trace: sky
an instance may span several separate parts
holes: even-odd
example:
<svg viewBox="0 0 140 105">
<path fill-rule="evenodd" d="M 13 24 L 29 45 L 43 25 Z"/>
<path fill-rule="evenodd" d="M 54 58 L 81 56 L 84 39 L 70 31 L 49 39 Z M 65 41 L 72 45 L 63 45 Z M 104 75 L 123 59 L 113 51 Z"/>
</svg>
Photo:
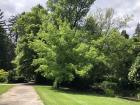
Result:
<svg viewBox="0 0 140 105">
<path fill-rule="evenodd" d="M 136 26 L 139 21 L 140 23 L 140 0 L 96 0 L 94 4 L 94 6 L 93 4 L 90 11 L 92 12 L 96 11 L 96 9 L 100 8 L 104 9 L 105 8 L 114 8 L 116 15 L 122 16 L 123 15 L 133 15 L 133 19 L 130 23 L 129 21 L 129 28 L 126 29 L 129 34 L 133 34 Z M 0 0 L 0 9 L 6 13 L 4 14 L 6 18 L 9 18 L 10 16 L 22 13 L 24 11 L 30 11 L 30 9 L 34 6 L 38 4 L 40 4 L 44 6 L 46 5 L 46 1 L 48 0 Z"/>
</svg>

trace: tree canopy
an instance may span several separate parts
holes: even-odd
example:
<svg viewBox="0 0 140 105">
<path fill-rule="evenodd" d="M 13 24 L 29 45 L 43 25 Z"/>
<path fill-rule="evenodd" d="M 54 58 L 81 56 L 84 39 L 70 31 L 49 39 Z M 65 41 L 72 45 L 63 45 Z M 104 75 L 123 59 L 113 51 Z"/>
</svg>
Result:
<svg viewBox="0 0 140 105">
<path fill-rule="evenodd" d="M 9 31 L 6 31 L 3 25 L 4 21 L 2 20 L 3 14 L 0 10 L 0 52 L 0 68 L 6 69 L 7 63 L 7 57 L 11 56 L 10 60 L 14 57 L 10 55 L 12 55 L 13 49 L 10 53 L 10 47 L 15 49 L 15 58 L 12 62 L 15 67 L 13 70 L 16 70 L 17 75 L 23 76 L 27 81 L 34 80 L 36 81 L 39 76 L 51 81 L 54 88 L 58 88 L 64 85 L 71 86 L 78 89 L 97 88 L 105 89 L 107 84 L 115 86 L 117 86 L 112 88 L 108 86 L 108 88 L 118 92 L 123 89 L 123 90 L 127 90 L 129 86 L 133 87 L 137 87 L 140 83 L 140 38 L 139 33 L 140 29 L 140 25 L 138 23 L 136 30 L 135 35 L 129 38 L 127 31 L 121 29 L 128 26 L 128 22 L 132 19 L 129 15 L 122 18 L 114 16 L 115 12 L 112 8 L 109 8 L 104 10 L 98 9 L 93 15 L 89 15 L 90 6 L 94 4 L 95 0 L 48 0 L 46 8 L 39 5 L 32 8 L 30 12 L 24 12 L 21 14 L 10 19 L 9 20 Z"/>
</svg>

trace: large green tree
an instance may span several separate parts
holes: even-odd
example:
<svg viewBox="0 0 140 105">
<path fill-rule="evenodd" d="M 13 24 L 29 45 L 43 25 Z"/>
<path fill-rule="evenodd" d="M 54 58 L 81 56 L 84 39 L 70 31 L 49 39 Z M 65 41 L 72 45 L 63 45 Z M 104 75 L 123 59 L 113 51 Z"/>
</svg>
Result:
<svg viewBox="0 0 140 105">
<path fill-rule="evenodd" d="M 15 65 L 16 63 L 16 68 L 19 74 L 20 75 L 24 76 L 27 79 L 33 79 L 35 75 L 35 71 L 34 73 L 35 68 L 36 67 L 32 66 L 32 61 L 35 56 L 36 58 L 36 53 L 29 47 L 29 43 L 36 37 L 41 25 L 43 21 L 43 17 L 47 15 L 47 11 L 41 6 L 39 5 L 33 8 L 32 8 L 31 12 L 23 13 L 19 17 L 14 25 L 13 30 L 14 28 L 17 35 L 18 33 L 18 40 L 16 48 L 16 57 L 14 61 Z"/>
<path fill-rule="evenodd" d="M 95 83 L 100 83 L 106 80 L 116 82 L 118 83 L 122 81 L 129 82 L 128 77 L 129 69 L 131 66 L 133 60 L 133 56 L 132 49 L 133 40 L 126 37 L 126 32 L 121 34 L 119 31 L 120 27 L 123 27 L 127 25 L 127 21 L 131 19 L 128 16 L 127 18 L 114 21 L 113 15 L 114 11 L 111 9 L 107 9 L 98 19 L 98 14 L 91 16 L 87 18 L 84 18 L 87 14 L 91 6 L 94 2 L 94 0 L 48 0 L 46 9 L 40 6 L 37 6 L 32 9 L 31 12 L 26 12 L 20 15 L 14 24 L 13 28 L 18 36 L 16 51 L 16 58 L 13 62 L 16 64 L 16 68 L 19 73 L 29 79 L 33 78 L 37 73 L 41 74 L 44 77 L 53 81 L 53 85 L 56 89 L 64 82 L 78 85 L 82 87 L 87 86 L 87 87 L 91 86 Z M 116 21 L 119 23 L 117 25 Z"/>
<path fill-rule="evenodd" d="M 74 73 L 76 73 L 76 69 L 78 66 L 76 65 L 79 60 L 80 59 L 76 59 L 76 55 L 74 51 L 74 49 L 79 41 L 80 36 L 82 41 L 83 36 L 82 38 L 81 36 L 85 34 L 84 31 L 82 31 L 78 30 L 78 27 L 82 27 L 81 26 L 80 22 L 83 18 L 87 14 L 89 10 L 91 5 L 93 4 L 94 0 L 74 0 L 70 1 L 66 0 L 60 0 L 52 1 L 54 0 L 49 0 L 47 8 L 49 12 L 48 17 L 46 17 L 46 21 L 43 23 L 40 31 L 38 34 L 38 38 L 34 40 L 34 41 L 31 45 L 31 49 L 32 47 L 34 51 L 36 51 L 38 55 L 37 59 L 34 60 L 33 64 L 38 65 L 38 71 L 39 71 L 43 72 L 44 76 L 49 77 L 51 77 L 54 81 L 54 87 L 58 87 L 59 84 L 64 81 L 69 81 L 73 80 L 74 76 Z"/>
<path fill-rule="evenodd" d="M 0 9 L 0 68 L 5 69 L 3 70 L 8 70 L 12 69 L 12 65 L 11 62 L 12 58 L 11 55 L 13 50 L 13 46 L 11 41 L 8 36 L 6 28 L 6 24 L 3 18 L 4 16 L 3 17 L 3 13 Z"/>
<path fill-rule="evenodd" d="M 0 68 L 5 69 L 6 65 L 7 60 L 6 62 L 7 58 L 6 52 L 7 54 L 6 41 L 7 41 L 6 32 L 4 28 L 5 21 L 4 23 L 3 18 L 3 13 L 0 9 Z"/>
<path fill-rule="evenodd" d="M 132 65 L 130 69 L 130 72 L 128 76 L 130 80 L 136 83 L 140 83 L 140 24 L 138 24 L 135 31 L 135 35 L 133 37 L 133 42 L 134 40 L 133 47 L 133 53 L 134 57 Z"/>
</svg>

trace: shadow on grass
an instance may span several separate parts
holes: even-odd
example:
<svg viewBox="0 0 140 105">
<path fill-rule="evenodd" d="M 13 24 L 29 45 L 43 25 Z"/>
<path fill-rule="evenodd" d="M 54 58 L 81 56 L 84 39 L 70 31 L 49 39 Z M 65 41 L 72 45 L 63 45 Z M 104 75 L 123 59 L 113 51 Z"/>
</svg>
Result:
<svg viewBox="0 0 140 105">
<path fill-rule="evenodd" d="M 73 89 L 65 88 L 55 89 L 51 88 L 51 90 L 58 92 L 70 94 L 75 95 L 73 94 L 78 95 L 85 95 L 92 96 L 103 97 L 114 98 L 118 98 L 130 101 L 139 102 L 140 102 L 140 100 L 132 97 L 125 97 L 115 96 L 113 97 L 102 94 L 99 94 L 95 91 L 78 91 Z"/>
<path fill-rule="evenodd" d="M 93 96 L 98 97 L 102 97 L 115 98 L 119 98 L 125 100 L 137 102 L 140 102 L 140 100 L 133 98 L 127 97 L 123 97 L 117 96 L 113 97 L 102 94 L 97 93 L 96 91 L 90 90 L 80 91 L 82 90 L 77 90 L 69 88 L 62 87 L 58 89 L 55 89 L 51 86 L 45 85 L 41 85 L 37 84 L 39 85 L 34 84 L 34 86 L 40 86 L 45 88 L 45 87 L 49 89 L 47 90 L 53 91 L 59 93 L 64 93 L 72 95 L 84 95 L 91 96 L 95 97 Z"/>
<path fill-rule="evenodd" d="M 52 86 L 42 85 L 34 85 L 36 86 L 47 87 L 48 89 L 48 90 L 60 93 L 64 93 L 74 95 L 85 95 L 92 96 L 105 97 L 110 97 L 102 94 L 97 94 L 97 92 L 96 91 L 86 90 L 83 91 L 69 88 L 62 87 L 58 89 L 54 89 Z M 113 98 L 113 97 L 112 96 L 112 98 Z"/>
</svg>

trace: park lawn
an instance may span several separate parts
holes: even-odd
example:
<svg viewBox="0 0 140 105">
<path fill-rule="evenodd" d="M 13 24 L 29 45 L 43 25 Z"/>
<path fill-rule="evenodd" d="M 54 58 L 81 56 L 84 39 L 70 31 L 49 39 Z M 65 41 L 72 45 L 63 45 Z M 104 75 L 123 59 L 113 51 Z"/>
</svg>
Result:
<svg viewBox="0 0 140 105">
<path fill-rule="evenodd" d="M 9 90 L 9 89 L 13 87 L 12 85 L 0 85 L 0 96 L 3 92 L 4 93 Z"/>
<path fill-rule="evenodd" d="M 108 97 L 100 96 L 91 94 L 75 92 L 55 90 L 48 86 L 35 86 L 35 89 L 44 103 L 46 105 L 140 105 L 140 102 L 132 101 L 127 100 L 118 98 Z"/>
</svg>

